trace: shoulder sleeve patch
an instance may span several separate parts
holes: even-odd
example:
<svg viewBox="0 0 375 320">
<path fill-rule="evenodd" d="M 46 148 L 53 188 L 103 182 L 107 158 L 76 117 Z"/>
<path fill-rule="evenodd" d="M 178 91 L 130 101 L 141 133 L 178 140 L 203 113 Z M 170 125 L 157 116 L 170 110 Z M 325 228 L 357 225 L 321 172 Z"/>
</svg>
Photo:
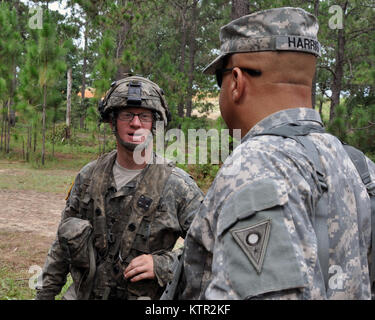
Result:
<svg viewBox="0 0 375 320">
<path fill-rule="evenodd" d="M 261 211 L 247 219 L 243 219 L 230 228 L 228 232 L 224 233 L 220 242 L 220 249 L 223 253 L 222 258 L 223 260 L 222 267 L 225 271 L 228 282 L 241 299 L 251 298 L 268 293 L 277 292 L 283 293 L 286 290 L 303 288 L 305 285 L 301 262 L 298 257 L 293 246 L 292 240 L 284 221 L 283 207 L 277 206 L 276 207 Z"/>
<path fill-rule="evenodd" d="M 247 227 L 239 229 L 232 229 L 231 233 L 233 237 L 240 247 L 244 252 L 256 270 L 259 275 L 261 273 L 264 259 L 267 247 L 270 234 L 271 223 L 271 219 L 267 219 L 254 225 Z"/>
</svg>

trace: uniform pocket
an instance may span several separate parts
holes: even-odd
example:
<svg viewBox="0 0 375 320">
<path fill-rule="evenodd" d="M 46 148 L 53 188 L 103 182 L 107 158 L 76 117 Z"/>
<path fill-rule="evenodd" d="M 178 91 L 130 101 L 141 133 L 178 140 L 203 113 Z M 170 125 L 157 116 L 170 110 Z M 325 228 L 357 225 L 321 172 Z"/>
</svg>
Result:
<svg viewBox="0 0 375 320">
<path fill-rule="evenodd" d="M 60 225 L 58 231 L 58 239 L 60 244 L 62 248 L 66 253 L 68 257 L 70 263 L 74 266 L 80 268 L 88 268 L 90 260 L 89 257 L 89 251 L 88 242 L 93 229 L 91 223 L 87 220 L 80 219 L 75 217 L 70 217 L 63 221 Z"/>
</svg>

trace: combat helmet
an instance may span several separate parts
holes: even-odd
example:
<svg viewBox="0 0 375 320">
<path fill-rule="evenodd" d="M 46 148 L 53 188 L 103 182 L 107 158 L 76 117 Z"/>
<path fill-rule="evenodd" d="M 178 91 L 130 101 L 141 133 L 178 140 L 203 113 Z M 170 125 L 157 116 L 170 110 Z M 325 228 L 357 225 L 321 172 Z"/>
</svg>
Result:
<svg viewBox="0 0 375 320">
<path fill-rule="evenodd" d="M 171 119 L 170 112 L 162 89 L 155 83 L 141 76 L 130 76 L 111 83 L 111 87 L 104 97 L 99 103 L 98 109 L 100 116 L 102 122 L 109 122 L 112 115 L 112 119 L 118 109 L 126 107 L 139 107 L 151 110 L 156 112 L 159 119 L 163 121 L 165 126 L 166 126 Z"/>
</svg>

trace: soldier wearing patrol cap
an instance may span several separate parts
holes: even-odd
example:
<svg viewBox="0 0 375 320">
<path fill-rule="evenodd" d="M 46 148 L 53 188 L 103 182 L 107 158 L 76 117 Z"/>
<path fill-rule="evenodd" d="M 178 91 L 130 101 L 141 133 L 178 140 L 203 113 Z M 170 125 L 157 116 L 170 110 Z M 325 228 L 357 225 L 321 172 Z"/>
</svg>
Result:
<svg viewBox="0 0 375 320">
<path fill-rule="evenodd" d="M 321 51 L 317 38 L 318 26 L 316 18 L 302 9 L 286 7 L 261 11 L 239 18 L 222 27 L 220 32 L 221 54 L 204 70 L 208 74 L 215 74 L 220 88 L 220 111 L 229 129 L 241 129 L 241 143 L 223 165 L 195 217 L 185 240 L 185 252 L 183 256 L 183 271 L 176 295 L 181 299 L 370 299 L 373 276 L 369 275 L 368 253 L 371 247 L 371 198 L 374 194 L 375 164 L 363 156 L 366 175 L 360 176 L 348 150 L 337 138 L 325 132 L 319 114 L 311 108 L 311 89 L 317 57 Z"/>
<path fill-rule="evenodd" d="M 74 280 L 63 299 L 158 299 L 167 283 L 173 276 L 171 267 L 182 249 L 172 251 L 179 236 L 184 237 L 194 216 L 194 210 L 198 208 L 204 195 L 187 173 L 152 152 L 152 133 L 156 130 L 156 121 L 162 121 L 165 127 L 170 119 L 168 107 L 163 92 L 157 84 L 145 78 L 137 76 L 131 76 L 113 83 L 106 95 L 99 105 L 101 120 L 110 124 L 117 141 L 117 149 L 84 166 L 78 174 L 68 198 L 58 230 L 56 239 L 49 250 L 42 274 L 42 286 L 37 288 L 37 299 L 54 299 L 64 285 L 69 272 Z M 144 156 L 136 159 L 134 155 L 137 151 Z"/>
</svg>

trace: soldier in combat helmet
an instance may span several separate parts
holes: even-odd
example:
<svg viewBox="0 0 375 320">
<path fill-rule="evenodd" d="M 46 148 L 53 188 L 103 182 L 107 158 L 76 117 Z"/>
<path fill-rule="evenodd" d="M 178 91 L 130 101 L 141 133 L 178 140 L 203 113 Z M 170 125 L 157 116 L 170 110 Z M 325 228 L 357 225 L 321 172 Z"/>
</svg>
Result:
<svg viewBox="0 0 375 320">
<path fill-rule="evenodd" d="M 202 192 L 188 174 L 154 153 L 152 149 L 152 133 L 155 133 L 157 121 L 162 121 L 166 126 L 170 117 L 163 91 L 153 82 L 145 78 L 137 76 L 131 76 L 114 82 L 99 106 L 99 110 L 102 120 L 110 125 L 116 138 L 118 148 L 83 167 L 77 176 L 63 211 L 56 238 L 49 251 L 42 273 L 42 286 L 37 288 L 37 299 L 54 299 L 60 292 L 66 281 L 66 276 L 70 272 L 73 282 L 63 299 L 118 299 L 122 300 L 143 299 L 158 299 L 167 283 L 173 276 L 172 266 L 182 249 L 172 250 L 179 236 L 184 238 L 196 211 L 203 198 Z"/>
<path fill-rule="evenodd" d="M 183 259 L 183 271 L 177 285 L 172 281 L 165 291 L 164 298 L 197 299 L 372 299 L 375 269 L 374 228 L 375 164 L 358 150 L 344 144 L 338 139 L 325 131 L 319 113 L 312 108 L 311 89 L 317 58 L 322 53 L 317 39 L 318 25 L 316 17 L 302 9 L 286 7 L 260 11 L 237 19 L 222 27 L 220 33 L 221 53 L 204 71 L 209 74 L 216 74 L 218 85 L 221 89 L 219 101 L 222 116 L 229 128 L 241 130 L 242 141 L 219 171 L 192 223 L 186 238 Z M 172 294 L 169 289 L 177 288 Z"/>
</svg>

